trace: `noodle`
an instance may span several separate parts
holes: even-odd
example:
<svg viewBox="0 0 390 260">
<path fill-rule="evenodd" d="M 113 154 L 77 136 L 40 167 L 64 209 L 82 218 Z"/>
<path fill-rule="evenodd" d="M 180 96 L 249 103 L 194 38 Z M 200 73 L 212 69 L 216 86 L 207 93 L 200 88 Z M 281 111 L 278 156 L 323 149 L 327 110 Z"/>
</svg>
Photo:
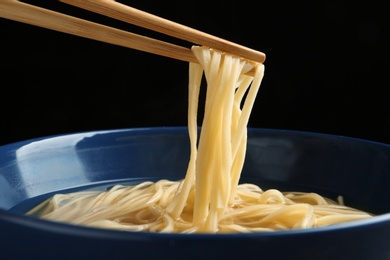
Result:
<svg viewBox="0 0 390 260">
<path fill-rule="evenodd" d="M 264 74 L 264 65 L 254 63 L 204 47 L 194 46 L 192 49 L 200 64 L 190 63 L 189 72 L 188 127 L 190 142 L 190 157 L 185 178 L 181 181 L 162 180 L 155 182 L 144 182 L 133 186 L 117 185 L 106 191 L 89 191 L 55 195 L 27 213 L 46 219 L 94 227 L 133 231 L 199 233 L 261 232 L 318 227 L 371 217 L 370 214 L 345 206 L 314 193 L 305 193 L 293 192 L 283 193 L 275 189 L 263 190 L 255 184 L 239 184 L 240 177 L 245 158 L 247 139 L 247 125 L 252 108 Z M 197 117 L 199 93 L 203 74 L 207 82 L 205 109 L 201 131 L 198 139 Z M 255 68 L 254 76 L 245 75 L 251 68 Z"/>
</svg>

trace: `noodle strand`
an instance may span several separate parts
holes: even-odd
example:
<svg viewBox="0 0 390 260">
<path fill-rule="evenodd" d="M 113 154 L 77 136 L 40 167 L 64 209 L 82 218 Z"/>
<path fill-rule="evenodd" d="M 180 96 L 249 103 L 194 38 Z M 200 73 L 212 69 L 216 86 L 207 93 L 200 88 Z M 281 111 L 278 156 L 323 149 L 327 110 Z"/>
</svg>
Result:
<svg viewBox="0 0 390 260">
<path fill-rule="evenodd" d="M 31 210 L 27 214 L 38 216 L 45 219 L 95 227 L 120 230 L 170 233 L 174 232 L 190 234 L 199 233 L 271 232 L 276 230 L 303 229 L 324 226 L 371 217 L 369 213 L 345 206 L 340 198 L 339 203 L 314 193 L 292 192 L 282 192 L 276 189 L 262 190 L 258 185 L 247 183 L 239 184 L 245 158 L 247 141 L 247 126 L 252 109 L 264 75 L 264 64 L 257 64 L 205 47 L 193 46 L 192 50 L 199 63 L 189 63 L 188 106 L 188 131 L 190 142 L 190 156 L 184 180 L 178 181 L 160 180 L 156 182 L 143 182 L 137 185 L 117 185 L 106 191 L 91 191 L 57 194 Z M 204 74 L 207 84 L 205 107 L 202 123 L 199 134 L 197 119 L 200 88 Z M 247 76 L 246 73 L 255 66 L 255 76 Z"/>
</svg>

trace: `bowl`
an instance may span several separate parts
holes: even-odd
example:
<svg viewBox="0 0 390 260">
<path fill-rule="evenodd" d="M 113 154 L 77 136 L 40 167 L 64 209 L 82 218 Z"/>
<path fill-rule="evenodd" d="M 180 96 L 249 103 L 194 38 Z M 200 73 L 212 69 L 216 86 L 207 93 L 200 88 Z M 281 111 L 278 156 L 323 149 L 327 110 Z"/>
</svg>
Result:
<svg viewBox="0 0 390 260">
<path fill-rule="evenodd" d="M 0 259 L 29 259 L 33 256 L 38 259 L 53 257 L 60 259 L 114 259 L 147 258 L 224 259 L 237 257 L 284 259 L 390 259 L 390 146 L 386 144 L 334 135 L 287 130 L 248 128 L 248 149 L 240 181 L 258 184 L 262 189 L 273 188 L 283 190 L 314 191 L 331 198 L 342 195 L 346 204 L 376 214 L 372 218 L 330 226 L 308 229 L 245 234 L 169 234 L 120 231 L 84 227 L 42 220 L 23 214 L 30 208 L 54 193 L 105 187 L 118 183 L 133 183 L 148 180 L 170 179 L 178 180 L 184 177 L 189 157 L 189 139 L 186 127 L 158 127 L 152 128 L 120 129 L 77 133 L 44 137 L 0 146 Z"/>
</svg>

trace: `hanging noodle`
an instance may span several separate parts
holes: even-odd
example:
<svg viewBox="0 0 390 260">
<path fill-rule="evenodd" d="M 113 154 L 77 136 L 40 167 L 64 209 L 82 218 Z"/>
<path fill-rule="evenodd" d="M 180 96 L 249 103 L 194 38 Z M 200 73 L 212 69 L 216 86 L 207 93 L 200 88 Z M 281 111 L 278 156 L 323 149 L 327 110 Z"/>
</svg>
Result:
<svg viewBox="0 0 390 260">
<path fill-rule="evenodd" d="M 239 58 L 203 47 L 194 46 L 192 49 L 200 64 L 190 63 L 189 72 L 189 91 L 188 124 L 190 143 L 190 158 L 186 175 L 182 181 L 161 180 L 156 182 L 144 182 L 133 186 L 117 185 L 107 191 L 89 191 L 55 195 L 27 213 L 45 219 L 65 222 L 73 224 L 120 230 L 160 232 L 203 233 L 258 232 L 318 227 L 371 217 L 370 214 L 340 204 L 314 193 L 283 193 L 274 189 L 264 191 L 258 186 L 251 184 L 238 184 L 244 162 L 247 140 L 247 125 L 252 108 L 264 74 L 264 65 L 252 63 Z M 197 114 L 200 88 L 203 74 L 207 82 L 205 109 L 198 145 Z M 255 66 L 255 75 L 251 76 L 245 74 Z"/>
</svg>

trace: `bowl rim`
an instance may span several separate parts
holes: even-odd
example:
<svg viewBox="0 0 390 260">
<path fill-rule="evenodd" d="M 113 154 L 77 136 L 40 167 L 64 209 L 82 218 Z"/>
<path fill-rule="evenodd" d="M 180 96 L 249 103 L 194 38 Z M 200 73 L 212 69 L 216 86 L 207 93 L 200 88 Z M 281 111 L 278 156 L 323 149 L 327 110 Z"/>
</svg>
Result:
<svg viewBox="0 0 390 260">
<path fill-rule="evenodd" d="M 78 131 L 48 135 L 45 135 L 27 139 L 4 144 L 0 146 L 0 151 L 15 147 L 20 147 L 27 144 L 38 141 L 54 138 L 63 138 L 68 136 L 77 135 L 102 134 L 107 134 L 125 132 L 163 132 L 178 132 L 183 133 L 183 131 L 188 133 L 188 126 L 151 126 L 149 127 L 116 128 L 109 129 Z M 386 143 L 362 138 L 336 134 L 303 130 L 287 129 L 278 128 L 256 127 L 247 127 L 248 135 L 252 133 L 266 132 L 271 133 L 277 133 L 279 134 L 284 133 L 298 135 L 302 135 L 316 137 L 320 137 L 344 140 L 355 141 L 369 144 L 373 144 L 381 146 L 390 147 L 390 143 Z M 198 129 L 202 129 L 199 126 Z"/>
</svg>

